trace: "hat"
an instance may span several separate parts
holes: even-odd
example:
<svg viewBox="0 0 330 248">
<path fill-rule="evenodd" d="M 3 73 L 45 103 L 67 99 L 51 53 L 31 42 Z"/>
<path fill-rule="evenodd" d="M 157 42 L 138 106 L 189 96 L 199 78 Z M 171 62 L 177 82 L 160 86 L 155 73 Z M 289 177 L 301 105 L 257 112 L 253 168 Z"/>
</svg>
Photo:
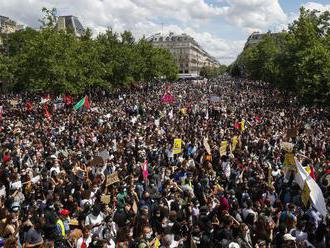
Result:
<svg viewBox="0 0 330 248">
<path fill-rule="evenodd" d="M 59 214 L 65 216 L 69 215 L 70 213 L 70 211 L 66 209 L 63 209 L 59 211 Z"/>
<path fill-rule="evenodd" d="M 69 223 L 69 225 L 76 226 L 80 225 L 79 224 L 78 220 L 76 219 L 71 219 Z"/>
<path fill-rule="evenodd" d="M 294 241 L 297 239 L 290 234 L 288 233 L 284 235 L 283 238 L 284 241 Z"/>
<path fill-rule="evenodd" d="M 57 156 L 53 154 L 53 155 L 50 156 L 51 159 L 57 159 Z"/>
<path fill-rule="evenodd" d="M 15 212 L 20 210 L 20 203 L 18 202 L 13 202 L 11 206 L 11 210 Z"/>
<path fill-rule="evenodd" d="M 231 242 L 228 247 L 229 248 L 240 248 L 240 245 L 239 244 L 235 242 Z"/>
</svg>

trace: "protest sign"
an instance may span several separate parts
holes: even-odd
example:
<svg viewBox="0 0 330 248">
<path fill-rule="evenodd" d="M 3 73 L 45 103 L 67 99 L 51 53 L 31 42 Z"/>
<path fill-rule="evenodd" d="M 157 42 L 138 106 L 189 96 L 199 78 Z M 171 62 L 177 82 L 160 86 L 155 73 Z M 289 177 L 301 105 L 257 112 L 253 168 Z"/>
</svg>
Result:
<svg viewBox="0 0 330 248">
<path fill-rule="evenodd" d="M 40 180 L 40 176 L 39 175 L 37 176 L 32 178 L 31 181 L 31 182 L 35 184 L 39 182 Z"/>
<path fill-rule="evenodd" d="M 110 203 L 110 199 L 111 201 L 110 195 L 102 195 L 101 197 L 101 201 L 102 203 L 107 205 L 108 204 Z"/>
<path fill-rule="evenodd" d="M 231 151 L 234 152 L 236 148 L 238 141 L 238 136 L 234 136 L 232 139 L 231 144 Z"/>
<path fill-rule="evenodd" d="M 219 102 L 220 101 L 220 97 L 215 95 L 214 95 L 210 97 L 210 101 L 213 102 Z"/>
<path fill-rule="evenodd" d="M 241 130 L 244 131 L 245 129 L 245 121 L 243 118 L 240 123 L 241 125 Z"/>
<path fill-rule="evenodd" d="M 19 181 L 12 183 L 11 186 L 12 189 L 18 189 L 22 188 L 22 184 L 21 181 Z"/>
<path fill-rule="evenodd" d="M 187 108 L 181 108 L 180 111 L 181 114 L 186 115 L 187 113 Z"/>
<path fill-rule="evenodd" d="M 296 164 L 294 158 L 294 154 L 289 152 L 285 154 L 284 165 L 287 169 L 289 171 L 296 171 Z"/>
<path fill-rule="evenodd" d="M 100 157 L 105 161 L 109 159 L 110 158 L 110 154 L 109 153 L 107 150 L 103 150 L 103 151 L 98 153 L 99 158 Z"/>
<path fill-rule="evenodd" d="M 2 197 L 2 196 L 6 197 L 6 190 L 4 185 L 0 190 L 0 197 Z"/>
<path fill-rule="evenodd" d="M 310 192 L 311 192 L 308 185 L 307 181 L 306 179 L 304 186 L 304 187 L 301 194 L 301 198 L 304 205 L 307 206 L 310 196 Z"/>
<path fill-rule="evenodd" d="M 293 138 L 297 136 L 297 131 L 299 131 L 295 128 L 289 128 L 291 129 L 287 129 L 287 132 L 286 137 L 289 138 Z"/>
<path fill-rule="evenodd" d="M 203 139 L 203 144 L 208 154 L 211 154 L 211 149 L 209 143 L 208 144 L 208 139 L 206 138 Z"/>
<path fill-rule="evenodd" d="M 282 142 L 281 145 L 282 149 L 287 152 L 292 152 L 294 145 L 294 144 L 287 142 Z"/>
<path fill-rule="evenodd" d="M 107 175 L 106 180 L 106 186 L 108 186 L 120 181 L 119 177 L 118 176 L 118 172 L 115 172 L 109 175 Z"/>
<path fill-rule="evenodd" d="M 181 147 L 182 145 L 182 139 L 174 139 L 173 152 L 173 154 L 180 154 L 182 151 Z"/>
<path fill-rule="evenodd" d="M 14 107 L 18 105 L 18 101 L 16 100 L 10 100 L 9 102 L 13 107 L 14 105 Z"/>
<path fill-rule="evenodd" d="M 90 165 L 93 166 L 102 165 L 104 162 L 103 158 L 100 156 L 96 156 L 92 161 L 91 159 Z"/>
<path fill-rule="evenodd" d="M 295 159 L 297 171 L 297 173 L 295 173 L 295 180 L 302 190 L 303 192 L 306 183 L 308 184 L 308 188 L 310 192 L 310 194 L 306 194 L 308 191 L 305 187 L 305 193 L 306 197 L 309 195 L 309 198 L 311 202 L 315 207 L 315 208 L 324 218 L 328 213 L 328 211 L 326 205 L 325 199 L 322 191 L 320 187 L 317 183 L 306 171 L 302 166 L 300 162 L 296 159 Z"/>
<path fill-rule="evenodd" d="M 220 157 L 224 156 L 225 155 L 226 155 L 227 148 L 228 142 L 226 141 L 222 141 L 220 147 Z"/>
</svg>

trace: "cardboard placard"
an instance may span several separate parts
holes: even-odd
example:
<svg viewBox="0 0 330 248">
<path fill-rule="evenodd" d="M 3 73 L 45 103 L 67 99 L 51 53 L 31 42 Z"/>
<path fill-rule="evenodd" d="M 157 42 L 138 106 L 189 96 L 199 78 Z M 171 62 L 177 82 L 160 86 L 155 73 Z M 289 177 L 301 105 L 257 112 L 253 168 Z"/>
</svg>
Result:
<svg viewBox="0 0 330 248">
<path fill-rule="evenodd" d="M 285 151 L 290 153 L 291 152 L 292 152 L 294 145 L 294 144 L 287 142 L 282 142 L 281 145 L 282 149 Z"/>
<path fill-rule="evenodd" d="M 95 166 L 102 165 L 104 162 L 103 158 L 99 156 L 95 156 L 93 160 L 91 160 L 90 164 L 92 165 L 90 166 Z"/>
<path fill-rule="evenodd" d="M 289 128 L 291 129 L 287 129 L 287 135 L 286 133 L 287 138 L 293 138 L 297 136 L 297 130 L 298 132 L 297 128 Z"/>
<path fill-rule="evenodd" d="M 106 182 L 106 186 L 108 186 L 120 181 L 119 177 L 118 176 L 118 172 L 115 172 L 109 175 L 107 175 Z"/>
<path fill-rule="evenodd" d="M 108 204 L 109 204 L 111 199 L 110 196 L 111 195 L 102 195 L 101 198 L 101 202 L 107 205 Z"/>
<path fill-rule="evenodd" d="M 14 105 L 14 107 L 18 105 L 19 101 L 18 103 L 18 100 L 10 100 L 9 102 L 13 107 Z"/>
<path fill-rule="evenodd" d="M 284 162 L 284 166 L 290 171 L 297 171 L 296 166 L 296 164 L 294 158 L 294 154 L 292 153 L 286 153 L 285 156 Z"/>
</svg>

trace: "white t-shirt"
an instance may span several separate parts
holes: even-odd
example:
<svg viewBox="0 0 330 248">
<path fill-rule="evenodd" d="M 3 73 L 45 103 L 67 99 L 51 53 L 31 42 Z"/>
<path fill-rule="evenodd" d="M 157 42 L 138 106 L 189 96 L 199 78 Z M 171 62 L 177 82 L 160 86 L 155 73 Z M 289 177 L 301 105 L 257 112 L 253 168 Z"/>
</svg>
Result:
<svg viewBox="0 0 330 248">
<path fill-rule="evenodd" d="M 307 240 L 308 236 L 307 233 L 304 232 L 300 230 L 295 229 L 291 229 L 290 232 L 290 234 L 296 238 L 296 240 L 301 241 Z"/>
<path fill-rule="evenodd" d="M 94 214 L 90 214 L 86 217 L 85 221 L 85 225 L 88 225 L 93 226 L 101 224 L 104 220 L 104 216 L 103 213 L 101 213 L 97 216 L 92 215 Z M 103 227 L 101 226 L 97 226 L 99 227 L 92 228 L 91 233 L 94 234 L 101 235 Z"/>
</svg>

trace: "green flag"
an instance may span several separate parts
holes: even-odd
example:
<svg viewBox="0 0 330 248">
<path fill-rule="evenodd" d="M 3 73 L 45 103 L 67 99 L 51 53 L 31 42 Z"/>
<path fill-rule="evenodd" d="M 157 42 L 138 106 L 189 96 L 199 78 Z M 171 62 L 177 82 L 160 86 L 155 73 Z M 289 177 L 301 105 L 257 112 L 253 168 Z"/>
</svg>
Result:
<svg viewBox="0 0 330 248">
<path fill-rule="evenodd" d="M 75 110 L 77 110 L 81 108 L 83 105 L 86 109 L 90 109 L 90 105 L 88 100 L 88 96 L 86 96 L 80 100 L 74 107 Z"/>
</svg>

